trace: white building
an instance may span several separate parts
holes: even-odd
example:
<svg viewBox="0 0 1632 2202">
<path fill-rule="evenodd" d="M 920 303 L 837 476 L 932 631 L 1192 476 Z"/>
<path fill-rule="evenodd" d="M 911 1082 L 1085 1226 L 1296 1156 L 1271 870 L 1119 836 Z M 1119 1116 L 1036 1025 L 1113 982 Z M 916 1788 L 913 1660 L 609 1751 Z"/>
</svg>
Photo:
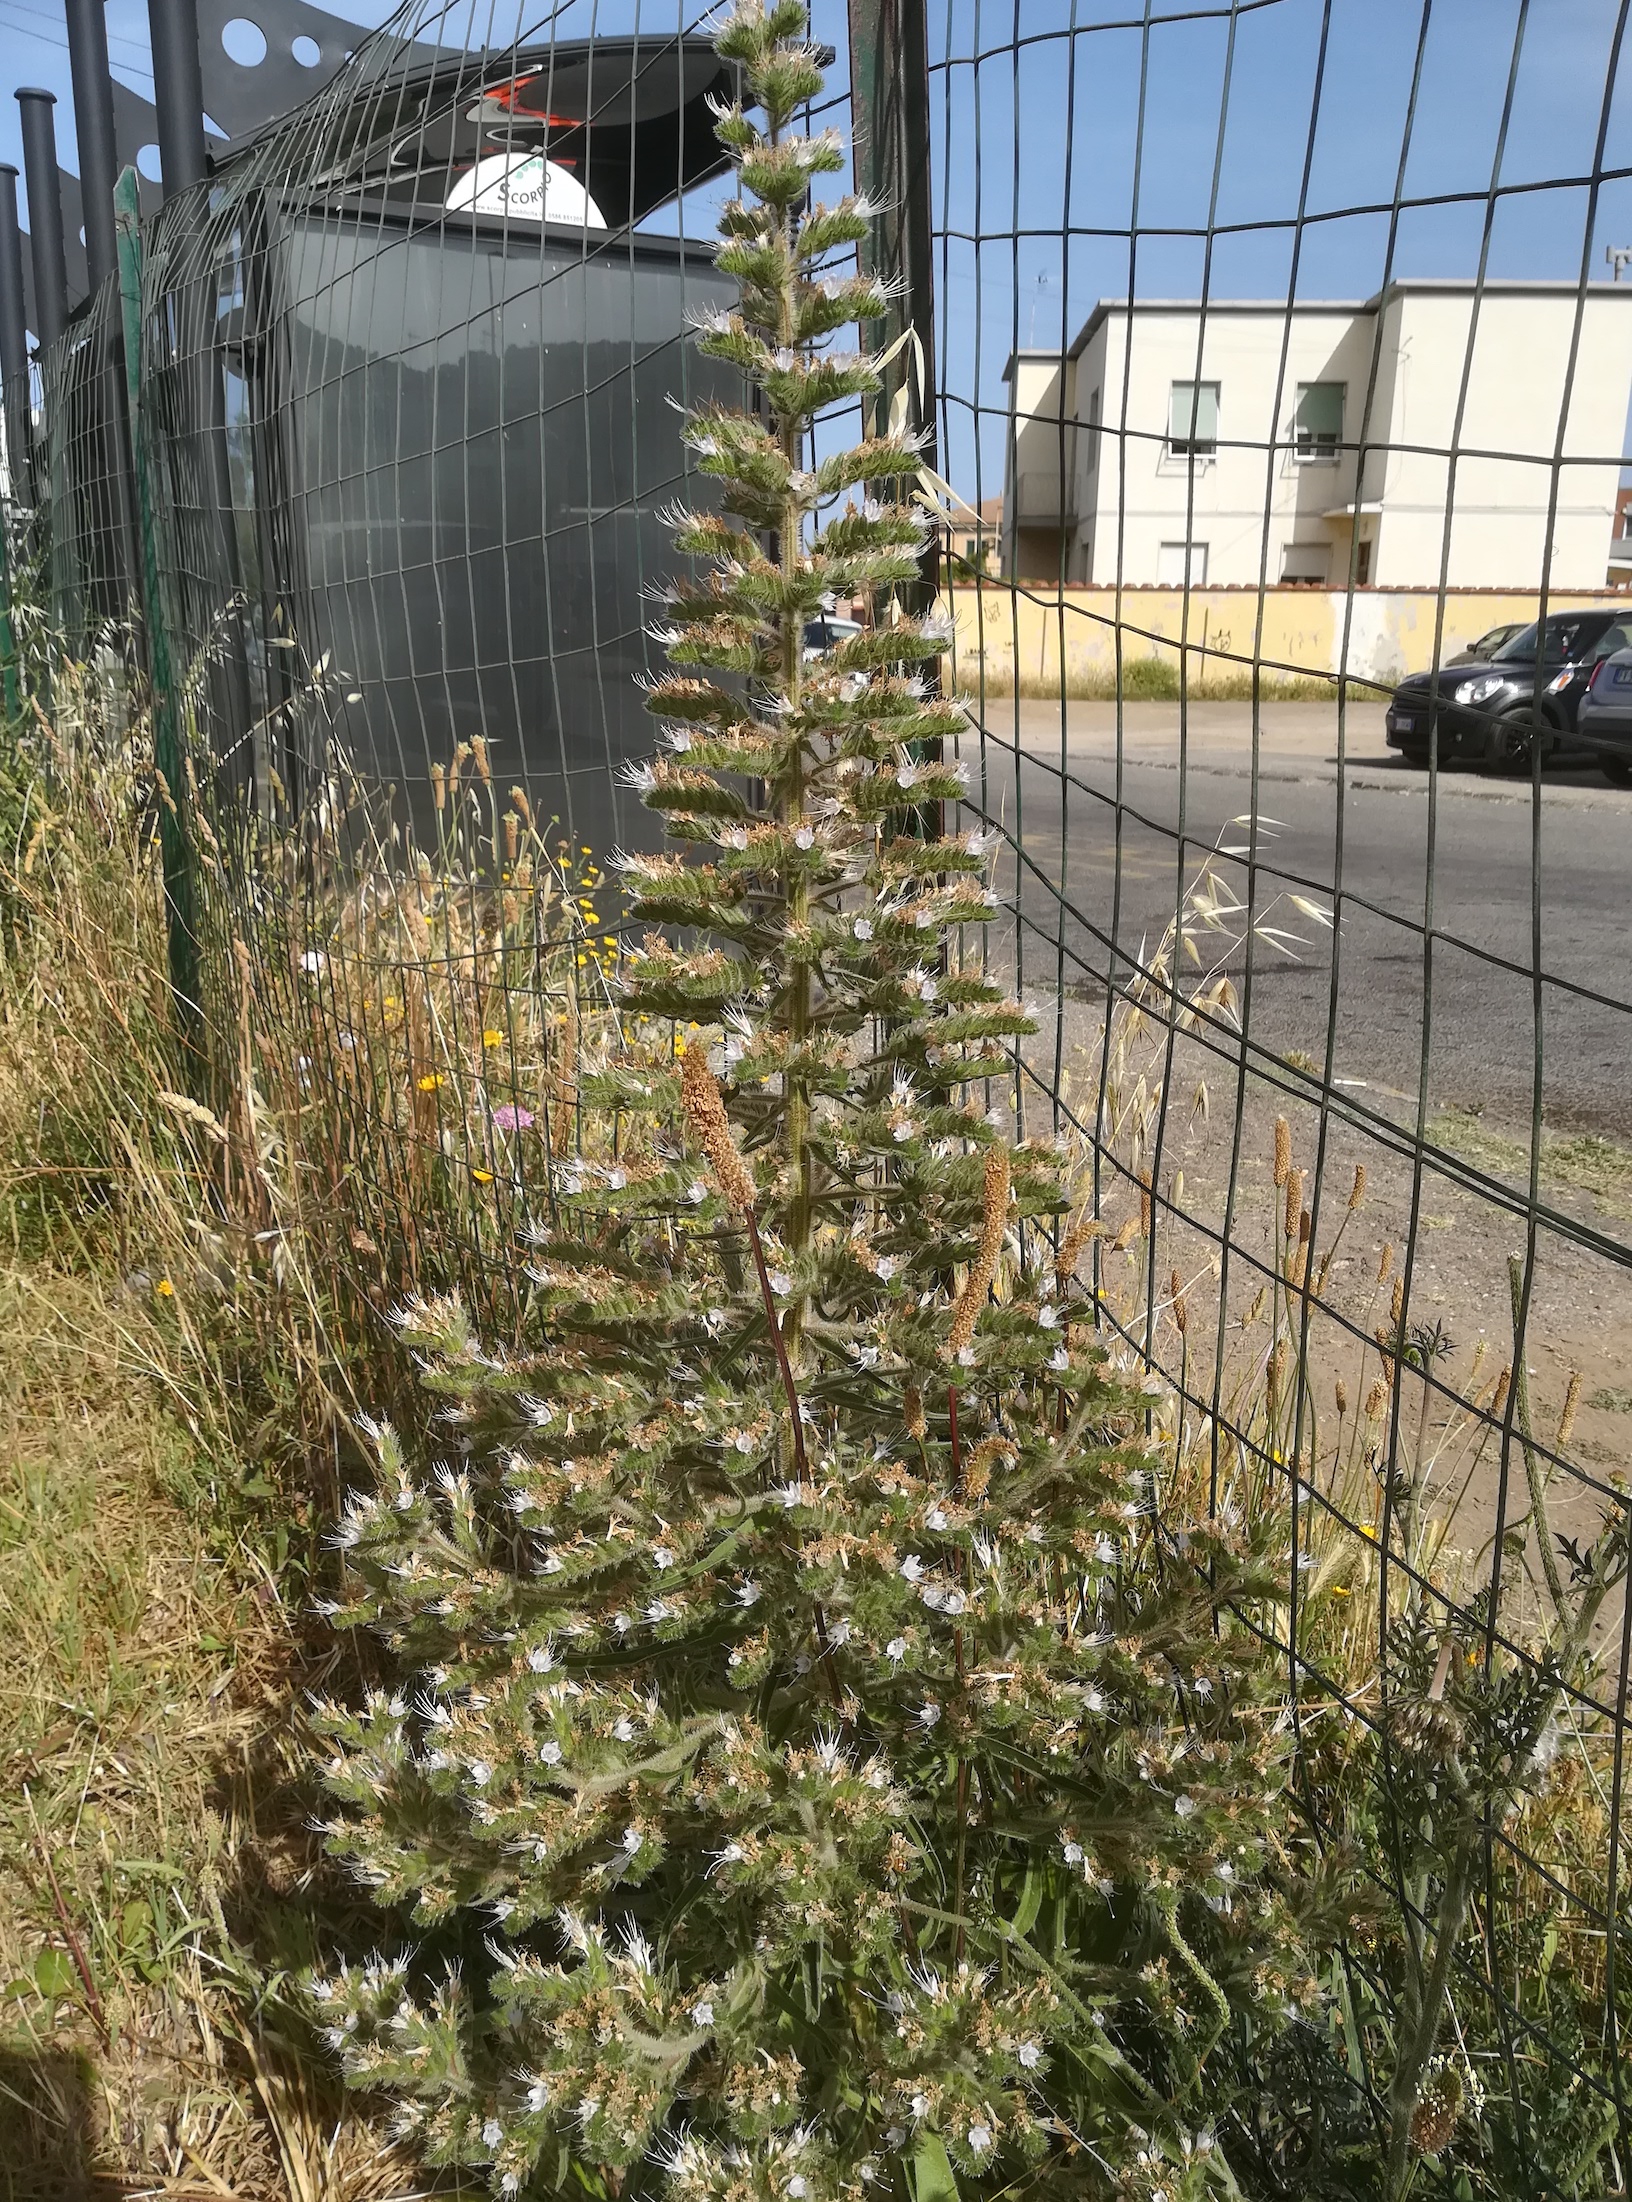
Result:
<svg viewBox="0 0 1632 2202">
<path fill-rule="evenodd" d="M 1632 385 L 1632 284 L 1485 283 L 1403 280 L 1366 303 L 1221 302 L 1113 301 L 1098 305 L 1067 355 L 1024 350 L 1009 360 L 1011 422 L 1005 488 L 1005 569 L 1023 579 L 1083 583 L 1252 585 L 1295 581 L 1358 586 L 1538 588 L 1577 589 L 1605 585 Z"/>
</svg>

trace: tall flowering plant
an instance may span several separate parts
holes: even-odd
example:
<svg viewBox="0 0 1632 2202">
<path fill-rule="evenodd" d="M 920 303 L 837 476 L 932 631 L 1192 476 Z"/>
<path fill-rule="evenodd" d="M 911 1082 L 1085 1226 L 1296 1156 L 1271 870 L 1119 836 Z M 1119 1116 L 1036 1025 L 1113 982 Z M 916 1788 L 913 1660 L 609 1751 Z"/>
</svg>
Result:
<svg viewBox="0 0 1632 2202">
<path fill-rule="evenodd" d="M 651 926 L 624 982 L 629 1015 L 692 1029 L 677 1057 L 605 1064 L 583 1091 L 626 1125 L 617 1165 L 561 1165 L 558 1226 L 532 1252 L 528 1324 L 503 1346 L 476 1337 L 456 1304 L 419 1306 L 406 1321 L 458 1450 L 428 1477 L 380 1430 L 378 1483 L 346 1512 L 347 1593 L 336 1620 L 380 1631 L 408 1680 L 354 1708 L 328 1706 L 330 1844 L 420 1935 L 416 1950 L 320 1982 L 326 2025 L 355 2083 L 395 2092 L 430 2161 L 485 2166 L 495 2194 L 667 2195 L 675 2202 L 827 2202 L 841 2196 L 1167 2195 L 1229 2189 L 1221 2037 L 1281 2025 L 1304 1992 L 1273 1677 L 1257 1637 L 1231 1618 L 1281 1579 L 1261 1535 L 1228 1513 L 1186 1522 L 1161 1503 L 1137 1397 L 1098 1345 L 1052 1144 L 1011 1140 L 981 1096 L 1029 1025 L 1021 1006 L 957 955 L 958 928 L 994 917 L 984 835 L 907 830 L 961 788 L 943 753 L 962 720 L 920 677 L 947 640 L 932 622 L 882 618 L 807 665 L 804 625 L 837 596 L 885 596 L 917 573 L 924 535 L 908 503 L 855 497 L 916 474 L 912 442 L 891 435 L 812 461 L 815 417 L 877 388 L 875 362 L 829 348 L 833 332 L 885 310 L 877 283 L 834 267 L 868 232 L 864 202 L 810 203 L 840 144 L 793 128 L 822 79 L 795 0 L 739 0 L 716 40 L 746 89 L 718 126 L 740 176 L 718 250 L 742 297 L 698 336 L 758 391 L 755 410 L 698 409 L 686 430 L 723 510 L 676 515 L 676 546 L 707 577 L 674 588 L 662 637 L 671 667 L 649 694 L 665 748 L 635 779 L 679 847 L 625 861 L 635 909 Z"/>
</svg>

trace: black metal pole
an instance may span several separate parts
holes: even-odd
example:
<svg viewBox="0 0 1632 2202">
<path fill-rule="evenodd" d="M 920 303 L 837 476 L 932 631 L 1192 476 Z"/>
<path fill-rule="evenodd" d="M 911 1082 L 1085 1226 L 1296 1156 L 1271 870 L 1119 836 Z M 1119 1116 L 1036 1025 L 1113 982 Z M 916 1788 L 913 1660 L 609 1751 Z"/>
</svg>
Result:
<svg viewBox="0 0 1632 2202">
<path fill-rule="evenodd" d="M 198 345 L 194 365 L 201 479 L 200 502 L 213 533 L 216 569 L 232 604 L 211 607 L 212 617 L 225 613 L 216 677 L 212 682 L 219 725 L 215 745 L 218 783 L 225 789 L 248 794 L 254 786 L 253 707 L 248 674 L 247 639 L 239 600 L 241 583 L 227 431 L 217 285 L 212 272 L 202 272 L 186 284 L 193 295 L 183 315 L 183 327 L 197 314 Z M 207 180 L 209 172 L 196 0 L 148 0 L 163 193 L 166 201 Z"/>
<path fill-rule="evenodd" d="M 111 74 L 103 0 L 65 0 L 74 100 L 89 291 L 93 298 L 114 278 L 118 262 L 114 196 L 118 174 Z M 110 462 L 105 490 L 109 503 L 108 519 L 123 568 L 117 618 L 127 619 L 140 592 L 135 494 L 122 347 L 122 321 L 116 313 L 108 324 L 105 400 L 110 417 Z"/>
<path fill-rule="evenodd" d="M 0 164 L 0 389 L 3 393 L 6 451 L 12 499 L 27 502 L 30 497 L 30 410 L 26 315 L 17 192 L 17 169 L 9 164 Z"/>
<path fill-rule="evenodd" d="M 871 331 L 878 348 L 886 351 L 909 327 L 918 339 L 895 354 L 872 406 L 871 433 L 886 433 L 898 394 L 906 388 L 905 426 L 922 436 L 925 465 L 936 467 L 935 330 L 929 124 L 928 41 L 924 0 L 849 0 L 855 184 L 877 207 L 870 244 L 861 249 L 863 268 L 899 287 L 889 317 Z M 933 543 L 911 611 L 924 611 L 934 597 L 936 548 Z"/>
<path fill-rule="evenodd" d="M 163 191 L 166 199 L 205 179 L 208 173 L 197 0 L 148 0 L 148 5 Z"/>
<path fill-rule="evenodd" d="M 93 295 L 115 271 L 117 254 L 113 196 L 118 174 L 111 76 L 103 0 L 65 0 L 71 64 L 89 287 Z"/>
<path fill-rule="evenodd" d="M 16 90 L 21 119 L 35 294 L 36 334 L 42 356 L 60 336 L 66 323 L 68 307 L 63 224 L 54 123 L 55 94 L 30 86 Z"/>
</svg>

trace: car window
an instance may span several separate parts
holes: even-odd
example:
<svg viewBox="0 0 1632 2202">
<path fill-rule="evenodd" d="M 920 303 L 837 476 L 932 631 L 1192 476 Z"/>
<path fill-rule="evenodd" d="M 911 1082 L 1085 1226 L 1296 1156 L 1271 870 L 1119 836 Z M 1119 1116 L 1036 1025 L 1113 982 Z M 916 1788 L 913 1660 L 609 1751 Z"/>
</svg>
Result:
<svg viewBox="0 0 1632 2202">
<path fill-rule="evenodd" d="M 1544 622 L 1543 659 L 1547 664 L 1561 664 L 1574 659 L 1590 648 L 1613 622 L 1613 615 L 1556 615 Z M 1512 663 L 1535 660 L 1537 645 L 1537 624 L 1531 622 L 1495 654 L 1492 662 Z"/>
<path fill-rule="evenodd" d="M 1618 622 L 1606 630 L 1592 647 L 1592 654 L 1596 659 L 1632 647 L 1632 629 Z"/>
</svg>

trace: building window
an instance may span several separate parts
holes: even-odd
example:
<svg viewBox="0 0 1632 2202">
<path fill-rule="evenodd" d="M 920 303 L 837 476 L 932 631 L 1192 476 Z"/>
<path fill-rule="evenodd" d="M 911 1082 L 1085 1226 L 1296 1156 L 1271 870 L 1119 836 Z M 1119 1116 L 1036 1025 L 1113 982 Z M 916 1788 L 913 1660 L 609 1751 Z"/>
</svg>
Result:
<svg viewBox="0 0 1632 2202">
<path fill-rule="evenodd" d="M 1176 457 L 1201 457 L 1214 455 L 1217 447 L 1220 385 L 1215 382 L 1174 382 L 1171 387 L 1167 454 Z"/>
<path fill-rule="evenodd" d="M 1335 381 L 1298 384 L 1294 431 L 1295 452 L 1300 461 L 1334 463 L 1339 456 L 1343 432 L 1343 415 L 1346 386 Z"/>
<path fill-rule="evenodd" d="M 1162 542 L 1159 547 L 1157 581 L 1159 585 L 1174 587 L 1201 587 L 1206 585 L 1208 576 L 1208 543 L 1195 541 L 1187 542 Z"/>
<path fill-rule="evenodd" d="M 1289 542 L 1282 547 L 1281 578 L 1283 583 L 1310 583 L 1324 585 L 1328 579 L 1329 565 L 1329 546 L 1324 542 Z"/>
<path fill-rule="evenodd" d="M 1096 387 L 1089 396 L 1086 419 L 1087 431 L 1084 470 L 1085 477 L 1092 476 L 1097 465 L 1102 396 L 1101 390 Z"/>
<path fill-rule="evenodd" d="M 1368 537 L 1362 537 L 1357 546 L 1355 580 L 1357 586 L 1369 586 L 1371 579 L 1373 547 L 1372 540 Z"/>
</svg>

